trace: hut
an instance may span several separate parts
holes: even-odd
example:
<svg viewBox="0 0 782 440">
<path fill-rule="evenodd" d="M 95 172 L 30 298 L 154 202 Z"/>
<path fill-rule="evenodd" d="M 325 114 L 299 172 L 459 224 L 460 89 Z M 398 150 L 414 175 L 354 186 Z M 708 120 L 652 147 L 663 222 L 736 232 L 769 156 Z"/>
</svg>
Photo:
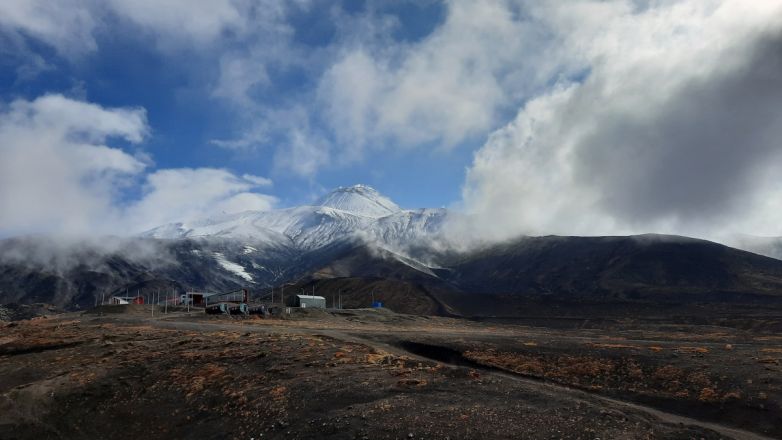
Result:
<svg viewBox="0 0 782 440">
<path fill-rule="evenodd" d="M 310 308 L 326 308 L 326 300 L 323 296 L 305 295 L 295 295 L 288 298 L 287 305 L 291 307 Z"/>
</svg>

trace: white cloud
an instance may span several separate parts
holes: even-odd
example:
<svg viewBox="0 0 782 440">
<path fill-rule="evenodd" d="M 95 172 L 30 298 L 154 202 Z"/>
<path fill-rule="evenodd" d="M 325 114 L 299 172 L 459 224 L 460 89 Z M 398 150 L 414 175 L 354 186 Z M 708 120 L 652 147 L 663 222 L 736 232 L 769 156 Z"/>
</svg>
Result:
<svg viewBox="0 0 782 440">
<path fill-rule="evenodd" d="M 428 147 L 435 144 L 447 149 L 466 140 L 481 138 L 501 122 L 500 116 L 551 80 L 551 76 L 575 71 L 578 66 L 558 55 L 545 23 L 528 19 L 517 13 L 518 5 L 509 0 L 474 2 L 453 0 L 445 3 L 447 14 L 444 21 L 422 40 L 412 43 L 394 39 L 400 22 L 395 17 L 384 15 L 368 4 L 366 13 L 353 16 L 334 7 L 325 12 L 336 27 L 336 38 L 325 47 L 303 47 L 293 42 L 294 30 L 285 25 L 285 11 L 277 15 L 277 24 L 264 27 L 260 38 L 251 39 L 241 51 L 233 50 L 221 55 L 219 79 L 212 94 L 235 104 L 246 129 L 235 139 L 212 141 L 216 145 L 230 149 L 244 149 L 274 145 L 276 167 L 312 177 L 322 166 L 343 166 L 361 161 L 368 150 Z M 276 86 L 269 75 L 270 69 L 312 76 L 316 89 L 298 88 L 270 105 L 263 97 Z"/>
<path fill-rule="evenodd" d="M 10 33 L 14 36 L 24 36 L 36 38 L 54 47 L 60 54 L 70 57 L 80 56 L 97 48 L 97 44 L 92 34 L 95 27 L 96 22 L 88 2 L 77 0 L 65 0 L 54 2 L 42 0 L 5 0 L 0 3 L 0 32 Z"/>
<path fill-rule="evenodd" d="M 0 220 L 0 230 L 7 234 L 38 231 L 73 232 L 87 230 L 97 223 L 94 215 L 112 214 L 115 191 L 130 176 L 140 172 L 146 167 L 142 161 L 123 151 L 103 144 L 110 138 L 123 138 L 130 142 L 140 142 L 148 132 L 144 109 L 108 109 L 92 104 L 70 100 L 59 95 L 47 95 L 33 101 L 17 100 L 2 108 L 0 115 Z"/>
<path fill-rule="evenodd" d="M 329 5 L 311 5 L 309 1 L 292 2 L 232 0 L 105 1 L 69 0 L 66 19 L 58 22 L 59 13 L 48 14 L 42 1 L 8 3 L 7 9 L 13 13 L 0 28 L 23 29 L 35 37 L 61 50 L 62 54 L 93 52 L 99 43 L 95 38 L 105 31 L 150 36 L 158 49 L 169 52 L 188 47 L 214 59 L 216 72 L 201 75 L 201 80 L 217 75 L 208 92 L 213 97 L 234 104 L 240 130 L 238 136 L 214 140 L 213 144 L 230 149 L 249 149 L 261 146 L 276 148 L 277 168 L 310 175 L 326 164 L 346 165 L 361 160 L 367 149 L 411 148 L 435 144 L 448 148 L 469 139 L 478 139 L 501 123 L 500 117 L 563 70 L 562 57 L 555 56 L 548 29 L 538 21 L 525 18 L 513 0 L 469 1 L 454 0 L 446 2 L 446 20 L 420 42 L 396 41 L 399 20 L 368 4 L 366 13 L 354 16 Z M 291 12 L 301 12 L 315 7 L 337 26 L 336 38 L 325 47 L 307 47 L 294 41 L 297 30 L 288 22 Z M 276 75 L 305 75 L 309 83 L 284 94 L 276 93 L 272 71 Z M 268 93 L 277 98 L 268 103 Z M 290 156 L 301 153 L 313 157 Z"/>
<path fill-rule="evenodd" d="M 51 4 L 36 0 L 0 2 L 0 33 L 25 52 L 27 36 L 51 45 L 63 56 L 76 58 L 97 48 L 96 36 L 110 24 L 138 30 L 164 51 L 189 46 L 215 60 L 207 95 L 233 103 L 241 133 L 233 139 L 212 141 L 227 149 L 272 148 L 276 172 L 291 172 L 312 178 L 322 167 L 356 163 L 371 149 L 451 147 L 492 134 L 476 155 L 464 186 L 464 207 L 497 238 L 522 233 L 586 234 L 653 231 L 708 235 L 727 229 L 780 235 L 779 138 L 782 125 L 779 51 L 782 17 L 779 1 L 706 0 L 643 2 L 629 0 L 549 2 L 519 0 L 447 1 L 444 21 L 419 41 L 398 41 L 394 36 L 400 23 L 370 7 L 356 18 L 334 6 L 322 9 L 336 25 L 336 38 L 325 48 L 304 47 L 294 41 L 296 32 L 287 21 L 290 8 L 309 8 L 310 4 L 244 0 L 103 2 L 70 0 Z M 142 109 L 111 109 L 55 96 L 9 104 L 0 113 L 3 160 L 0 183 L 26 182 L 0 188 L 3 206 L 15 207 L 0 214 L 0 228 L 15 230 L 91 228 L 90 213 L 108 212 L 119 219 L 116 192 L 140 181 L 146 190 L 135 208 L 156 221 L 214 211 L 270 207 L 274 200 L 255 191 L 267 182 L 214 169 L 144 171 L 150 160 L 104 144 L 116 136 L 138 144 L 149 134 Z M 53 208 L 67 200 L 74 209 L 61 224 L 53 220 Z M 275 84 L 275 77 L 306 77 L 301 88 Z M 17 193 L 45 201 L 41 205 L 14 202 Z M 29 63 L 29 74 L 49 68 L 43 59 Z M 37 173 L 49 174 L 54 185 L 30 177 Z M 191 183 L 197 179 L 213 182 L 214 187 Z M 29 151 L 46 158 L 38 165 Z M 495 129 L 516 114 L 506 128 Z M 48 202 L 59 190 L 64 196 Z M 28 226 L 21 218 L 37 219 Z"/>
<path fill-rule="evenodd" d="M 736 231 L 781 234 L 782 212 L 780 208 L 782 161 L 782 58 L 778 49 L 782 40 L 782 6 L 777 2 L 726 1 L 654 3 L 644 10 L 628 2 L 584 2 L 549 8 L 549 21 L 564 34 L 564 48 L 589 62 L 590 72 L 584 83 L 564 83 L 524 105 L 513 122 L 494 133 L 477 153 L 464 188 L 465 206 L 491 238 L 503 238 L 519 234 L 594 234 L 648 232 L 669 232 L 711 237 Z"/>
<path fill-rule="evenodd" d="M 131 1 L 121 0 L 110 0 L 104 4 L 122 19 L 128 20 L 164 38 L 172 38 L 180 40 L 184 38 L 190 38 L 192 43 L 200 43 L 209 42 L 220 36 L 222 32 L 228 29 L 240 33 L 246 25 L 249 18 L 250 2 L 227 0 L 137 0 Z"/>
<path fill-rule="evenodd" d="M 268 86 L 272 83 L 267 74 L 265 63 L 258 60 L 246 60 L 233 56 L 225 55 L 220 60 L 220 71 L 218 83 L 212 93 L 213 96 L 231 101 L 242 107 L 251 107 L 253 102 L 250 96 L 250 92 L 253 87 L 264 86 Z"/>
<path fill-rule="evenodd" d="M 247 174 L 243 174 L 241 178 L 259 187 L 264 186 L 264 187 L 269 186 L 273 184 L 272 180 L 264 177 Z"/>
<path fill-rule="evenodd" d="M 305 129 L 293 129 L 288 135 L 287 140 L 282 146 L 278 148 L 275 157 L 275 163 L 277 167 L 290 170 L 302 176 L 313 176 L 319 168 L 329 163 L 329 144 L 324 140 L 311 133 Z"/>
<path fill-rule="evenodd" d="M 380 42 L 379 47 L 362 44 L 344 50 L 340 58 L 322 77 L 318 94 L 330 124 L 346 155 L 359 155 L 364 147 L 380 147 L 387 144 L 409 148 L 433 142 L 444 147 L 450 147 L 468 139 L 484 135 L 497 126 L 499 114 L 538 89 L 555 74 L 570 70 L 563 58 L 558 57 L 545 23 L 526 19 L 515 11 L 519 6 L 510 1 L 469 2 L 456 0 L 447 2 L 447 15 L 444 22 L 422 41 L 411 44 Z"/>
<path fill-rule="evenodd" d="M 118 33 L 131 31 L 151 36 L 159 48 L 165 51 L 176 50 L 184 46 L 188 46 L 203 50 L 231 39 L 251 38 L 261 32 L 273 32 L 284 31 L 285 27 L 280 20 L 284 17 L 285 5 L 278 1 L 222 0 L 108 0 L 104 1 L 88 0 L 65 0 L 54 2 L 39 0 L 4 0 L 0 5 L 0 31 L 13 36 L 29 36 L 55 48 L 60 55 L 73 59 L 98 49 L 98 34 L 104 31 Z"/>
<path fill-rule="evenodd" d="M 144 108 L 109 108 L 56 95 L 47 95 L 31 101 L 17 100 L 0 108 L 0 236 L 30 233 L 44 233 L 74 235 L 111 233 L 124 235 L 167 222 L 211 215 L 215 213 L 268 209 L 276 202 L 273 197 L 255 192 L 256 188 L 271 186 L 271 180 L 249 174 L 239 177 L 226 170 L 206 168 L 196 169 L 164 169 L 145 174 L 150 161 L 144 153 L 131 154 L 118 147 L 106 145 L 121 139 L 132 144 L 140 144 L 149 134 Z M 143 182 L 141 199 L 128 203 L 126 195 L 136 189 L 139 181 Z"/>
<path fill-rule="evenodd" d="M 225 212 L 230 213 L 248 210 L 267 210 L 273 207 L 276 201 L 274 197 L 249 191 L 260 185 L 270 184 L 257 176 L 238 177 L 226 170 L 210 168 L 202 168 L 196 169 L 180 168 L 159 170 L 150 174 L 147 178 L 142 198 L 136 203 L 125 208 L 125 215 L 136 230 L 146 230 L 169 222 L 194 220 Z"/>
</svg>

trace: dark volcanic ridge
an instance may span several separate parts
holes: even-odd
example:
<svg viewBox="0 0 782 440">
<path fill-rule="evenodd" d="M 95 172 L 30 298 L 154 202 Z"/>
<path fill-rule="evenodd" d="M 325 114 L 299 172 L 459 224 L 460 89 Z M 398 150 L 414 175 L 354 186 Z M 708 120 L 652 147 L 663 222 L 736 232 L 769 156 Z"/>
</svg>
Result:
<svg viewBox="0 0 782 440">
<path fill-rule="evenodd" d="M 417 314 L 507 316 L 508 304 L 521 301 L 568 302 L 582 304 L 621 303 L 689 304 L 693 303 L 782 304 L 782 261 L 707 241 L 675 236 L 644 235 L 624 237 L 528 237 L 467 252 L 420 251 L 424 247 L 418 242 L 417 259 L 356 239 L 341 239 L 308 251 L 273 243 L 249 242 L 231 238 L 208 237 L 173 239 L 140 238 L 111 240 L 112 246 L 89 244 L 67 247 L 42 238 L 23 238 L 0 241 L 0 303 L 46 303 L 69 309 L 92 307 L 102 296 L 137 292 L 198 290 L 225 291 L 247 286 L 255 298 L 270 298 L 272 289 L 286 285 L 289 293 L 314 290 L 332 302 L 332 297 L 342 290 L 344 307 L 368 307 L 373 290 L 390 309 Z"/>
</svg>

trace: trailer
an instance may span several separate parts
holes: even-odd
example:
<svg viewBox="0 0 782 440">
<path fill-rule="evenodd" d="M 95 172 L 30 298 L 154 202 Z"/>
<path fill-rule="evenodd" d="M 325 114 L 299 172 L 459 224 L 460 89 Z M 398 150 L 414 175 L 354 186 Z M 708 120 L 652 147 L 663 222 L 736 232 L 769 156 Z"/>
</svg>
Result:
<svg viewBox="0 0 782 440">
<path fill-rule="evenodd" d="M 247 304 L 249 301 L 249 293 L 248 289 L 243 288 L 232 291 L 212 294 L 207 297 L 209 303 L 215 302 L 214 303 L 224 302 L 231 303 L 242 303 Z"/>
<path fill-rule="evenodd" d="M 206 307 L 206 314 L 229 314 L 230 312 L 229 307 L 230 309 L 230 304 L 224 303 L 220 303 L 216 304 L 213 304 Z"/>
<path fill-rule="evenodd" d="M 228 310 L 231 315 L 245 315 L 249 314 L 249 310 L 248 305 L 244 303 L 239 303 L 241 304 L 228 304 Z"/>
<path fill-rule="evenodd" d="M 258 315 L 267 316 L 269 315 L 269 311 L 266 305 L 262 304 L 261 305 L 249 306 L 248 309 L 248 313 L 252 315 Z"/>
</svg>

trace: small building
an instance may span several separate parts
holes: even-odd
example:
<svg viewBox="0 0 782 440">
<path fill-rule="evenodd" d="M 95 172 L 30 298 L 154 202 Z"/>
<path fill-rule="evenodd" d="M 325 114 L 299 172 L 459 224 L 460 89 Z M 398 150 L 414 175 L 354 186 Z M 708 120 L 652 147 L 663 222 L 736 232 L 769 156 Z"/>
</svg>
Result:
<svg viewBox="0 0 782 440">
<path fill-rule="evenodd" d="M 221 293 L 216 293 L 208 296 L 209 303 L 216 302 L 249 303 L 249 293 L 248 289 L 243 288 L 237 290 Z"/>
<path fill-rule="evenodd" d="M 216 301 L 210 301 L 209 297 L 215 294 L 207 292 L 187 292 L 180 296 L 180 304 L 185 305 L 189 305 L 199 307 L 203 307 L 210 302 L 218 302 Z"/>
<path fill-rule="evenodd" d="M 305 295 L 295 295 L 290 297 L 287 301 L 287 305 L 291 307 L 310 308 L 326 308 L 326 300 L 323 296 Z"/>
<path fill-rule="evenodd" d="M 234 291 L 221 293 L 205 292 L 187 292 L 180 296 L 180 303 L 184 305 L 189 305 L 197 307 L 204 307 L 212 304 L 225 302 L 228 303 L 247 303 L 249 300 L 249 293 L 248 289 L 243 288 Z"/>
</svg>

